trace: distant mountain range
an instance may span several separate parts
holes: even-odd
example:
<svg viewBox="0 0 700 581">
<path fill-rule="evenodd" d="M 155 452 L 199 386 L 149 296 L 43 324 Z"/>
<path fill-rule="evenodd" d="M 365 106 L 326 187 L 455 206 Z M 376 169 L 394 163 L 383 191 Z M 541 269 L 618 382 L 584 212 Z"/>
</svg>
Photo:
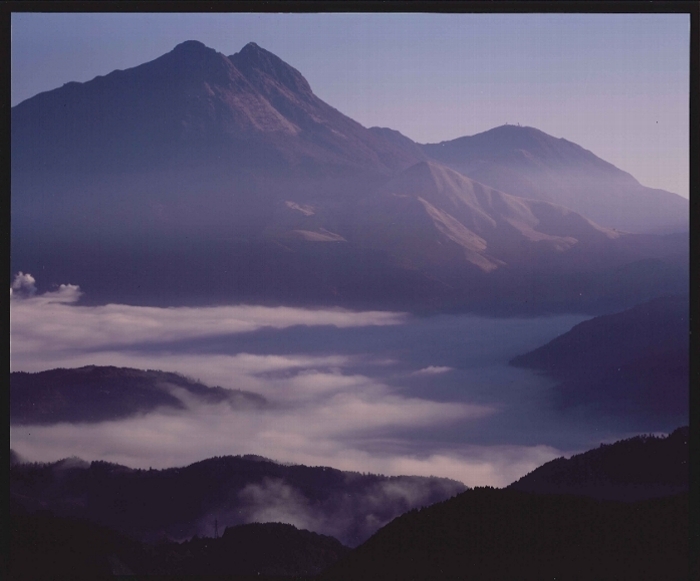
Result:
<svg viewBox="0 0 700 581">
<path fill-rule="evenodd" d="M 94 300 L 164 302 L 240 300 L 263 302 L 455 306 L 470 307 L 496 300 L 524 309 L 562 305 L 599 309 L 677 291 L 686 283 L 688 202 L 675 194 L 642 187 L 632 177 L 576 145 L 527 127 L 506 126 L 441 144 L 419 145 L 394 130 L 363 127 L 316 97 L 301 73 L 253 42 L 228 57 L 192 40 L 153 61 L 83 83 L 72 83 L 31 98 L 12 108 L 12 271 L 41 272 L 46 284 L 69 282 L 80 284 Z M 548 287 L 536 297 L 518 295 L 535 280 L 549 278 Z M 598 281 L 617 275 L 617 283 L 602 287 Z M 672 236 L 642 235 L 651 232 L 681 232 Z"/>
<path fill-rule="evenodd" d="M 662 190 L 643 187 L 636 179 L 576 144 L 561 138 L 557 139 L 534 128 L 506 125 L 476 135 L 463 137 L 454 140 L 421 146 L 427 155 L 475 180 L 500 190 L 527 198 L 559 204 L 580 213 L 603 226 L 631 232 L 688 230 L 688 201 L 675 194 Z"/>
<path fill-rule="evenodd" d="M 511 365 L 543 371 L 561 382 L 557 389 L 557 401 L 560 406 L 591 406 L 602 412 L 610 412 L 625 416 L 642 416 L 648 422 L 686 422 L 689 414 L 690 359 L 689 344 L 690 304 L 687 296 L 659 297 L 619 313 L 597 317 L 579 324 L 542 347 L 512 359 Z"/>
<path fill-rule="evenodd" d="M 454 482 L 412 477 L 391 478 L 345 473 L 333 469 L 278 465 L 255 457 L 209 459 L 185 468 L 160 471 L 140 471 L 101 462 L 87 464 L 74 459 L 46 465 L 11 462 L 10 476 L 12 542 L 10 568 L 20 579 L 69 572 L 75 578 L 92 578 L 120 574 L 237 575 L 313 577 L 322 570 L 321 579 L 540 579 L 544 578 L 599 579 L 633 579 L 688 578 L 689 476 L 688 427 L 683 427 L 666 437 L 638 437 L 610 444 L 570 458 L 551 461 L 501 491 L 489 488 L 457 489 Z M 276 523 L 233 526 L 243 505 L 215 513 L 209 505 L 245 484 L 260 483 L 262 477 L 280 478 L 326 510 L 348 496 L 355 500 L 341 512 L 362 522 L 368 518 L 360 499 L 371 499 L 375 510 L 397 510 L 396 517 L 383 516 L 384 526 L 352 552 L 332 538 Z M 429 485 L 433 496 L 424 496 L 419 508 L 376 496 L 383 482 L 393 487 Z M 183 516 L 199 511 L 207 512 L 197 537 L 177 544 L 162 537 L 175 529 L 165 521 L 183 523 Z M 216 517 L 224 535 L 214 537 Z M 142 543 L 145 534 L 158 543 Z"/>
</svg>

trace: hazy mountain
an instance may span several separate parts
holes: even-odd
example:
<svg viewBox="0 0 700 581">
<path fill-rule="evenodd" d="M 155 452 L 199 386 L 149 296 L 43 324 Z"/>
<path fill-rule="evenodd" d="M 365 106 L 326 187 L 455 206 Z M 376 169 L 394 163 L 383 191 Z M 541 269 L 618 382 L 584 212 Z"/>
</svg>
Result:
<svg viewBox="0 0 700 581">
<path fill-rule="evenodd" d="M 616 232 L 599 226 L 580 215 L 553 204 L 520 199 L 484 186 L 446 167 L 430 162 L 421 162 L 405 170 L 381 187 L 379 194 L 366 197 L 358 207 L 351 239 L 360 244 L 386 249 L 409 266 L 437 265 L 447 262 L 468 262 L 487 272 L 509 264 L 526 264 L 546 260 L 548 256 L 562 255 L 575 246 L 597 245 L 619 237 Z"/>
<path fill-rule="evenodd" d="M 30 512 L 48 508 L 58 516 L 83 518 L 145 541 L 152 541 L 167 537 L 180 541 L 197 535 L 213 537 L 216 520 L 220 528 L 255 522 L 284 522 L 322 534 L 331 535 L 347 545 L 355 546 L 365 540 L 379 528 L 407 510 L 439 502 L 465 490 L 463 483 L 442 478 L 405 476 L 393 477 L 339 471 L 331 468 L 279 464 L 256 456 L 211 458 L 186 467 L 161 470 L 137 470 L 104 462 L 87 463 L 75 458 L 49 464 L 16 464 L 10 467 L 10 495 L 13 504 Z"/>
<path fill-rule="evenodd" d="M 508 487 L 519 491 L 553 494 L 572 494 L 606 500 L 635 501 L 687 492 L 689 488 L 689 430 L 687 426 L 676 430 L 665 437 L 639 436 L 610 444 L 602 444 L 599 448 L 575 455 L 568 459 L 560 458 L 551 461 L 536 469 Z"/>
<path fill-rule="evenodd" d="M 119 419 L 152 411 L 160 407 L 186 409 L 191 402 L 215 404 L 225 402 L 237 409 L 257 408 L 266 404 L 266 400 L 260 395 L 245 391 L 206 386 L 202 383 L 175 373 L 150 370 L 146 371 L 127 368 L 89 366 L 75 369 L 55 369 L 37 373 L 15 372 L 10 373 L 10 424 L 47 424 L 63 422 L 96 422 Z"/>
<path fill-rule="evenodd" d="M 632 232 L 688 231 L 689 207 L 688 200 L 667 191 L 644 187 L 630 175 L 566 139 L 553 137 L 535 128 L 505 125 L 479 134 L 422 146 L 427 155 L 477 181 L 513 195 L 560 204 L 582 214 L 604 226 Z"/>
<path fill-rule="evenodd" d="M 545 310 L 565 308 L 606 310 L 613 304 L 627 306 L 665 292 L 677 292 L 687 280 L 687 239 L 620 235 L 606 217 L 618 213 L 645 220 L 651 206 L 640 203 L 648 193 L 634 179 L 577 146 L 527 128 L 503 128 L 437 146 L 420 146 L 391 128 L 365 128 L 316 97 L 301 73 L 253 42 L 229 57 L 189 40 L 151 62 L 81 83 L 71 83 L 28 99 L 12 108 L 12 272 L 42 273 L 41 284 L 79 283 L 90 300 L 172 305 L 236 301 L 406 308 L 501 308 Z M 498 183 L 458 162 L 465 151 L 479 159 L 501 159 L 500 151 L 528 152 L 520 177 L 536 166 L 550 189 L 514 180 Z M 687 203 L 667 193 L 668 202 L 654 202 L 654 215 L 662 221 L 675 212 L 687 217 Z M 563 168 L 585 177 L 562 181 Z M 532 297 L 518 294 L 547 280 Z M 607 185 L 594 191 L 588 186 L 596 180 Z"/>
<path fill-rule="evenodd" d="M 658 420 L 671 418 L 675 421 L 686 421 L 689 410 L 689 304 L 687 296 L 659 298 L 636 306 L 620 313 L 597 317 L 577 325 L 568 332 L 536 350 L 513 359 L 510 364 L 544 371 L 562 382 L 557 389 L 557 399 L 561 406 L 587 405 L 618 414 L 641 415 Z"/>
<path fill-rule="evenodd" d="M 688 577 L 689 539 L 688 494 L 634 503 L 619 503 L 565 495 L 542 495 L 510 490 L 475 488 L 447 501 L 402 515 L 326 571 L 321 578 L 330 580 L 381 579 L 385 580 L 422 579 L 527 580 L 551 579 L 650 580 Z"/>
</svg>

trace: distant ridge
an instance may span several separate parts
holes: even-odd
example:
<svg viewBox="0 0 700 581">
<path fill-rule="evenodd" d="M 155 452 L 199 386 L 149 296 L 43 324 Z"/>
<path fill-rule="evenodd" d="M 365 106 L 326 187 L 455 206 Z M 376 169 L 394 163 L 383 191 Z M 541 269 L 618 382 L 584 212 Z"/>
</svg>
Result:
<svg viewBox="0 0 700 581">
<path fill-rule="evenodd" d="M 87 366 L 73 369 L 54 369 L 36 373 L 10 372 L 10 424 L 54 424 L 62 422 L 97 422 L 124 418 L 152 411 L 159 407 L 182 409 L 187 407 L 178 390 L 182 390 L 198 402 L 207 404 L 228 403 L 232 408 L 247 409 L 259 408 L 266 404 L 266 399 L 257 394 L 240 390 L 209 386 L 175 373 L 108 366 Z"/>
<path fill-rule="evenodd" d="M 481 133 L 435 144 L 420 146 L 428 156 L 479 182 L 513 195 L 560 204 L 582 214 L 604 226 L 632 232 L 687 231 L 689 212 L 688 200 L 667 191 L 644 187 L 630 175 L 578 145 L 562 138 L 555 138 L 535 128 L 505 125 Z"/>
<path fill-rule="evenodd" d="M 547 373 L 560 382 L 555 391 L 556 402 L 562 407 L 587 406 L 623 417 L 644 417 L 648 425 L 687 422 L 689 410 L 690 363 L 689 342 L 689 296 L 678 295 L 661 297 L 637 305 L 622 312 L 596 317 L 580 324 L 545 345 L 513 359 L 511 365 L 539 370 Z"/>
</svg>

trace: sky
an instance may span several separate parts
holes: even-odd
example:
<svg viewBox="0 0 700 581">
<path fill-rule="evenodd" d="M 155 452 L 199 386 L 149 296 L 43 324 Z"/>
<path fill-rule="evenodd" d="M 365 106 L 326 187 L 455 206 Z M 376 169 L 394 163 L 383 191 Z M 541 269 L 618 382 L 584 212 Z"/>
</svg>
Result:
<svg viewBox="0 0 700 581">
<path fill-rule="evenodd" d="M 301 71 L 319 97 L 365 126 L 392 127 L 420 143 L 433 143 L 474 134 L 508 123 L 531 126 L 575 142 L 636 177 L 642 184 L 689 196 L 688 108 L 690 19 L 688 14 L 187 14 L 107 13 L 102 14 L 13 13 L 11 20 L 11 105 L 70 81 L 83 82 L 116 69 L 129 68 L 157 58 L 185 40 L 195 39 L 229 56 L 252 40 Z"/>
</svg>

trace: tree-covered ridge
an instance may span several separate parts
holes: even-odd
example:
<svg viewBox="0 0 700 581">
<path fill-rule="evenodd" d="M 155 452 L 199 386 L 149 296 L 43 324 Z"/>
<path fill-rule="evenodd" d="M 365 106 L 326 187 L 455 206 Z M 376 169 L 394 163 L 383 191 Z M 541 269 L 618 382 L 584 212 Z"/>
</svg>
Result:
<svg viewBox="0 0 700 581">
<path fill-rule="evenodd" d="M 627 504 L 566 495 L 544 495 L 488 488 L 475 488 L 447 501 L 402 515 L 323 574 L 323 580 L 383 579 L 387 581 L 408 579 L 417 580 L 459 579 L 504 581 L 553 579 L 600 580 L 638 580 L 685 579 L 688 574 L 688 494 Z"/>
<path fill-rule="evenodd" d="M 407 476 L 390 477 L 342 471 L 326 467 L 288 466 L 254 456 L 228 456 L 204 460 L 186 467 L 157 470 L 138 470 L 101 461 L 88 464 L 76 459 L 47 464 L 16 464 L 10 467 L 11 501 L 28 510 L 48 508 L 58 516 L 68 516 L 87 519 L 146 541 L 162 539 L 187 540 L 195 535 L 212 536 L 217 519 L 221 528 L 258 521 L 272 522 L 282 521 L 337 538 L 346 545 L 355 546 L 367 539 L 382 526 L 406 511 L 450 498 L 467 488 L 461 483 L 450 479 Z"/>
<path fill-rule="evenodd" d="M 511 489 L 533 492 L 578 494 L 603 499 L 630 501 L 669 495 L 689 490 L 689 426 L 684 426 L 665 437 L 643 435 L 609 444 L 603 444 L 598 448 L 568 458 L 558 458 L 543 465 L 510 485 Z"/>
<path fill-rule="evenodd" d="M 259 407 L 267 403 L 262 396 L 249 392 L 216 386 L 210 387 L 197 380 L 175 373 L 160 371 L 92 365 L 74 369 L 53 369 L 37 373 L 15 372 L 10 373 L 10 422 L 14 424 L 48 424 L 62 422 L 95 422 L 119 419 L 149 412 L 161 407 L 184 410 L 188 406 L 177 390 L 183 390 L 201 403 L 214 404 L 227 402 L 233 407 Z"/>
</svg>

